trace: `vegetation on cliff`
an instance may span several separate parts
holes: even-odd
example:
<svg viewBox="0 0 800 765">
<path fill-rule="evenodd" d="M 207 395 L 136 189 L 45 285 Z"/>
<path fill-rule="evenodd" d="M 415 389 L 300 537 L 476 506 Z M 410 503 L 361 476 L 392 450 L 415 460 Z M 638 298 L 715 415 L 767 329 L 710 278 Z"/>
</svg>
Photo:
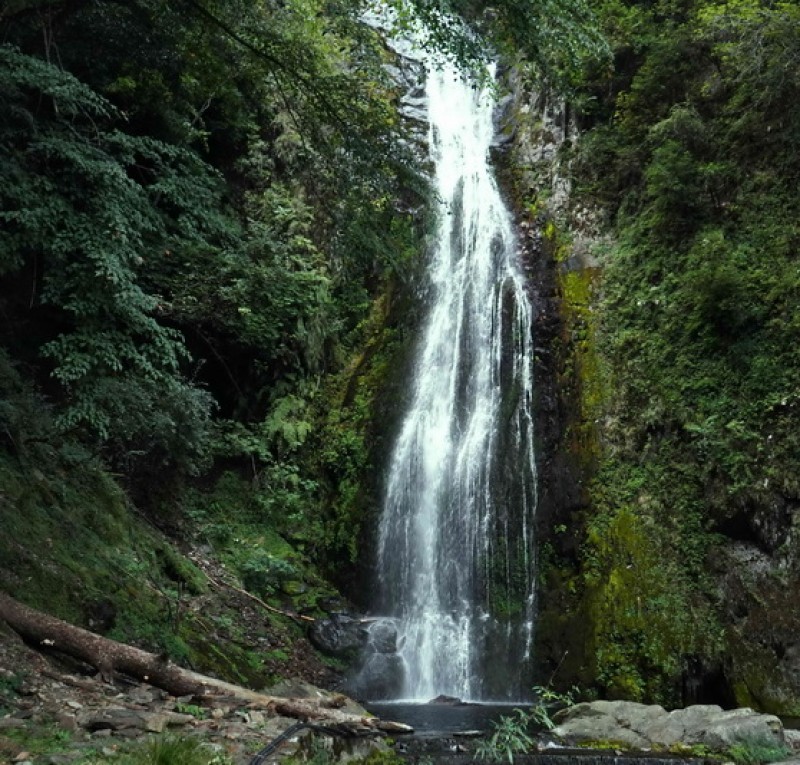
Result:
<svg viewBox="0 0 800 765">
<path fill-rule="evenodd" d="M 391 435 L 392 413 L 405 394 L 404 363 L 416 320 L 408 296 L 422 247 L 425 186 L 384 65 L 390 56 L 376 32 L 358 20 L 358 3 L 322 2 L 11 0 L 0 11 L 0 401 L 0 572 L 5 590 L 33 605 L 242 683 L 263 684 L 297 658 L 298 625 L 273 615 L 248 635 L 231 606 L 208 609 L 209 593 L 233 583 L 283 610 L 315 613 L 338 596 L 326 579 L 350 589 L 367 552 L 364 535 L 376 507 L 380 457 Z M 602 0 L 596 4 L 614 55 L 580 64 L 605 49 L 583 2 L 500 3 L 488 14 L 483 5 L 453 0 L 443 6 L 465 13 L 471 26 L 452 25 L 422 1 L 413 4 L 428 26 L 431 44 L 474 64 L 484 35 L 570 93 L 583 138 L 563 150 L 573 173 L 574 199 L 600 212 L 615 241 L 584 267 L 569 261 L 567 243 L 552 225 L 543 231 L 554 252 L 564 313 L 562 347 L 574 352 L 559 381 L 580 399 L 563 439 L 590 476 L 573 518 L 560 519 L 543 555 L 542 578 L 561 601 L 543 622 L 539 639 L 562 649 L 547 658 L 564 682 L 592 682 L 603 694 L 671 702 L 723 697 L 789 713 L 800 709 L 800 689 L 790 682 L 800 650 L 792 593 L 800 579 L 797 539 L 800 363 L 799 353 L 800 14 L 794 3 Z M 252 640 L 266 641 L 258 658 L 248 650 Z"/>
<path fill-rule="evenodd" d="M 35 605 L 239 681 L 263 684 L 289 658 L 300 630 L 287 620 L 269 619 L 266 658 L 250 657 L 235 633 L 248 631 L 224 605 L 207 620 L 195 611 L 211 580 L 160 533 L 183 539 L 182 547 L 222 561 L 237 584 L 286 609 L 315 611 L 336 593 L 317 573 L 350 572 L 367 489 L 357 486 L 369 462 L 367 423 L 380 372 L 379 352 L 357 363 L 365 343 L 375 350 L 384 342 L 371 304 L 385 283 L 402 276 L 418 247 L 418 227 L 404 210 L 419 203 L 425 190 L 396 111 L 397 94 L 383 66 L 389 57 L 377 33 L 359 21 L 353 3 L 261 3 L 140 0 L 134 3 L 20 0 L 0 10 L 0 147 L 0 260 L 3 516 L 0 568 L 7 591 Z M 366 393 L 355 381 L 370 374 L 374 378 Z"/>
<path fill-rule="evenodd" d="M 642 4 L 608 0 L 599 7 L 614 53 L 613 67 L 585 72 L 577 102 L 583 138 L 568 150 L 579 202 L 602 212 L 604 229 L 614 233 L 615 245 L 595 254 L 603 266 L 601 281 L 568 273 L 563 287 L 584 277 L 591 299 L 579 333 L 598 363 L 577 365 L 584 403 L 576 429 L 594 431 L 590 447 L 594 475 L 585 495 L 586 512 L 575 518 L 581 539 L 576 568 L 554 576 L 575 608 L 589 618 L 583 629 L 584 671 L 608 695 L 673 703 L 713 697 L 788 713 L 797 709 L 800 692 L 791 679 L 791 655 L 796 645 L 785 594 L 797 581 L 799 562 L 793 528 L 800 493 L 796 473 L 800 364 L 795 337 L 800 314 L 798 265 L 799 89 L 800 38 L 797 7 L 789 3 L 671 1 Z"/>
<path fill-rule="evenodd" d="M 398 91 L 384 65 L 393 59 L 377 32 L 359 19 L 362 3 L 299 0 L 277 3 L 230 0 L 111 0 L 14 0 L 0 9 L 0 150 L 0 470 L 3 480 L 0 569 L 6 590 L 32 605 L 241 682 L 262 683 L 296 656 L 297 625 L 272 616 L 251 635 L 218 591 L 231 583 L 284 610 L 316 613 L 337 594 L 322 576 L 346 587 L 368 555 L 362 540 L 377 503 L 378 461 L 405 388 L 401 374 L 415 318 L 407 295 L 420 259 L 425 188 L 415 151 L 397 109 Z M 603 48 L 583 0 L 537 6 L 520 16 L 518 3 L 506 1 L 491 14 L 470 3 L 411 3 L 411 14 L 426 25 L 430 46 L 473 66 L 486 51 L 485 40 L 520 49 L 552 78 L 571 79 L 581 54 Z M 269 644 L 257 657 L 248 653 L 244 635 Z M 439 11 L 464 12 L 467 26 Z"/>
</svg>

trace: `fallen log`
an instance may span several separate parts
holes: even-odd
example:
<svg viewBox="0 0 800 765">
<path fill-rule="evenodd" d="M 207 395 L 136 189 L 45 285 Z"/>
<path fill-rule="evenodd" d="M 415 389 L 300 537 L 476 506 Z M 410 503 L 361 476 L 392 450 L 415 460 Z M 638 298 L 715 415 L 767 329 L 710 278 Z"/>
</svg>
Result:
<svg viewBox="0 0 800 765">
<path fill-rule="evenodd" d="M 222 696 L 246 703 L 252 707 L 264 708 L 285 716 L 306 720 L 317 720 L 349 730 L 375 730 L 395 733 L 412 731 L 411 727 L 369 716 L 350 713 L 337 708 L 343 705 L 345 698 L 341 696 L 312 698 L 285 698 L 263 694 L 180 667 L 166 657 L 106 638 L 31 608 L 4 593 L 0 593 L 0 619 L 27 641 L 36 646 L 56 650 L 83 661 L 96 668 L 105 681 L 111 682 L 115 673 L 129 675 L 176 696 L 192 695 L 201 699 Z"/>
</svg>

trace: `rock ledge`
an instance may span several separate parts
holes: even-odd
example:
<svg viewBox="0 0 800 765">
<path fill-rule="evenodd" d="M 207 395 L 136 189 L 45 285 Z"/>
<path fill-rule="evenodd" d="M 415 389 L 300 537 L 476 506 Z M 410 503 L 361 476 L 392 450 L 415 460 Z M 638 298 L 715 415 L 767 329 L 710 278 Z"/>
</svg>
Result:
<svg viewBox="0 0 800 765">
<path fill-rule="evenodd" d="M 558 724 L 553 733 L 570 742 L 581 743 L 604 741 L 639 749 L 662 749 L 680 745 L 690 746 L 701 745 L 716 751 L 722 751 L 739 742 L 756 740 L 773 743 L 777 746 L 785 745 L 783 725 L 777 716 L 757 713 L 748 708 L 725 710 L 715 705 L 696 705 L 668 712 L 662 706 L 623 701 L 596 701 L 578 704 L 559 713 L 556 717 Z"/>
</svg>

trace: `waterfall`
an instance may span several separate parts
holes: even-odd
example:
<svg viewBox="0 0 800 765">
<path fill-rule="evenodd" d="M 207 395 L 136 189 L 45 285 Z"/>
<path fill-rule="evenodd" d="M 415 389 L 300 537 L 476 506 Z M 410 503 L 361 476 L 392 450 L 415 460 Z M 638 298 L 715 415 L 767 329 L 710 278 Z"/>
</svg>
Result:
<svg viewBox="0 0 800 765">
<path fill-rule="evenodd" d="M 517 260 L 512 219 L 501 197 L 490 165 L 489 150 L 493 137 L 493 100 L 451 66 L 427 66 L 427 103 L 431 157 L 435 165 L 435 189 L 438 195 L 437 230 L 429 256 L 430 303 L 416 358 L 412 399 L 391 455 L 379 535 L 380 608 L 396 628 L 396 678 L 380 691 L 381 696 L 424 701 L 441 694 L 472 700 L 523 699 L 527 694 L 525 666 L 531 655 L 534 603 L 533 521 L 536 508 L 536 470 L 533 439 L 533 402 L 531 308 Z M 388 620 L 378 620 L 375 628 L 384 635 Z"/>
</svg>

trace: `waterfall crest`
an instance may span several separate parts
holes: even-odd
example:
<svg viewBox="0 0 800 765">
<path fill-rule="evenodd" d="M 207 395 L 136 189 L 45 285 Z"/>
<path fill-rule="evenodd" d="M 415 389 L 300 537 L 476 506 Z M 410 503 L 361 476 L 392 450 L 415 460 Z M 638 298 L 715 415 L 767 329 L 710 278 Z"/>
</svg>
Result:
<svg viewBox="0 0 800 765">
<path fill-rule="evenodd" d="M 470 700 L 524 699 L 524 666 L 531 653 L 534 604 L 533 520 L 536 508 L 536 469 L 533 440 L 531 308 L 516 257 L 516 245 L 511 217 L 499 193 L 488 158 L 493 134 L 493 99 L 446 65 L 426 68 L 429 136 L 438 200 L 438 225 L 429 263 L 430 305 L 418 350 L 412 400 L 391 455 L 379 533 L 380 611 L 391 616 L 397 630 L 398 678 L 380 693 L 383 697 L 423 700 L 442 694 Z"/>
</svg>

